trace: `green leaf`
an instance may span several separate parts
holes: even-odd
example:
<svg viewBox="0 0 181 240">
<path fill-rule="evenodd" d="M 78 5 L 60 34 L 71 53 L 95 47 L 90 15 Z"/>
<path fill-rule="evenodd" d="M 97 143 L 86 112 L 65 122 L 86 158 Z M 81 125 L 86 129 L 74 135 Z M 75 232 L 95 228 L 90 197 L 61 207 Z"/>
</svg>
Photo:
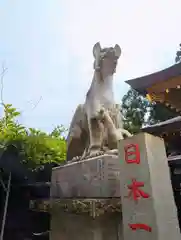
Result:
<svg viewBox="0 0 181 240">
<path fill-rule="evenodd" d="M 51 133 L 47 133 L 35 128 L 27 128 L 21 124 L 16 121 L 16 117 L 21 114 L 10 104 L 4 104 L 4 114 L 0 121 L 0 149 L 5 147 L 10 144 L 14 144 L 19 150 L 22 160 L 22 164 L 26 164 L 29 169 L 35 169 L 43 164 L 47 163 L 56 162 L 58 163 L 65 160 L 66 156 L 66 144 L 65 140 L 63 136 L 66 130 L 62 125 L 56 127 Z"/>
</svg>

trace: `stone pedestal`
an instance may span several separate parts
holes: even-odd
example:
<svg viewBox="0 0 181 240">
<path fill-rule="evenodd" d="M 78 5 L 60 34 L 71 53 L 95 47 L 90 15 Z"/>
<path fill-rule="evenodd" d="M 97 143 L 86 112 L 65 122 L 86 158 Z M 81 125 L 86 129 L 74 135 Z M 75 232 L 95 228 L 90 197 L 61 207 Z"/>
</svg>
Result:
<svg viewBox="0 0 181 240">
<path fill-rule="evenodd" d="M 105 198 L 120 197 L 120 164 L 117 156 L 113 155 L 104 155 L 82 161 L 70 163 L 53 169 L 52 173 L 51 188 L 51 196 L 53 199 L 74 198 Z"/>
<path fill-rule="evenodd" d="M 54 204 L 52 211 L 52 218 L 51 227 L 50 240 L 123 240 L 122 235 L 122 225 L 120 219 L 120 214 L 115 214 L 107 215 L 97 218 L 93 219 L 93 218 L 87 215 L 81 215 L 63 212 L 57 209 Z"/>
<path fill-rule="evenodd" d="M 141 133 L 131 138 L 119 142 L 119 159 L 121 167 L 120 170 L 120 180 L 122 204 L 123 224 L 124 240 L 133 240 L 137 239 L 142 240 L 170 240 L 172 239 L 177 240 L 181 238 L 178 222 L 176 208 L 174 200 L 166 154 L 163 140 L 148 134 Z"/>
<path fill-rule="evenodd" d="M 50 237 L 51 240 L 110 240 L 123 240 L 122 235 L 122 231 L 120 195 L 120 164 L 118 160 L 118 156 L 110 155 L 101 156 L 79 162 L 70 163 L 53 169 L 52 173 L 51 188 L 51 204 L 52 214 Z"/>
</svg>

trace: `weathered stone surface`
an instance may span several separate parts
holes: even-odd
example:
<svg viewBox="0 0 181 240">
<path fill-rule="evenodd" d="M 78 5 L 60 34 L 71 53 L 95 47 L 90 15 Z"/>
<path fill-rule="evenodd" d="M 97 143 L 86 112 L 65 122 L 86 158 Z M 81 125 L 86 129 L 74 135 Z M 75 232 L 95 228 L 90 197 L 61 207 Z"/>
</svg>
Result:
<svg viewBox="0 0 181 240">
<path fill-rule="evenodd" d="M 50 240 L 123 240 L 122 235 L 122 225 L 120 219 L 120 214 L 116 214 L 106 215 L 106 216 L 94 219 L 88 216 L 85 216 L 67 213 L 61 212 L 56 209 L 53 208 L 53 212 L 52 216 L 51 227 Z"/>
<path fill-rule="evenodd" d="M 181 238 L 178 222 L 176 208 L 173 195 L 167 159 L 165 151 L 164 142 L 160 138 L 147 134 L 142 133 L 131 138 L 119 142 L 119 156 L 121 165 L 120 172 L 120 181 L 122 201 L 123 226 L 124 230 L 124 240 L 133 240 L 137 239 L 142 240 L 168 240 L 172 239 L 177 240 Z M 131 144 L 135 145 L 128 151 L 133 151 L 137 146 L 140 153 L 140 164 L 132 163 L 126 163 L 125 159 L 126 153 L 125 148 Z M 137 189 L 145 192 L 145 196 L 137 191 L 136 193 L 138 197 L 137 201 L 134 201 L 133 195 L 129 197 L 130 189 L 127 188 L 132 182 L 133 179 L 144 184 Z M 150 227 L 150 231 L 145 231 L 147 230 L 137 228 L 132 230 L 129 224 L 145 224 Z M 136 155 L 129 155 L 128 158 L 133 160 Z"/>
<path fill-rule="evenodd" d="M 67 198 L 99 198 L 120 197 L 120 164 L 117 156 L 113 155 L 104 155 L 93 158 L 78 162 L 70 163 L 53 169 L 52 173 L 51 188 L 51 197 L 56 199 Z"/>
<path fill-rule="evenodd" d="M 95 218 L 112 213 L 121 213 L 122 210 L 121 205 L 121 199 L 119 198 L 110 198 L 104 199 L 100 198 L 102 199 L 61 199 L 57 200 L 51 199 L 51 206 L 53 206 L 54 211 L 61 212 L 73 213 L 73 214 L 89 216 Z"/>
<path fill-rule="evenodd" d="M 123 135 L 131 136 L 131 135 L 127 130 L 123 129 L 123 122 L 122 115 L 120 111 L 120 106 L 115 103 L 113 89 L 113 76 L 116 70 L 118 60 L 121 55 L 121 48 L 117 43 L 113 49 L 113 47 L 105 48 L 101 48 L 99 41 L 93 46 L 94 66 L 94 70 L 93 79 L 90 87 L 86 95 L 84 104 L 80 104 L 77 108 L 74 114 L 70 125 L 69 132 L 67 138 L 67 161 L 71 161 L 73 159 L 79 157 L 79 160 L 96 156 L 103 151 L 103 152 L 107 152 L 109 150 L 117 149 L 117 143 L 119 139 L 123 139 Z"/>
</svg>

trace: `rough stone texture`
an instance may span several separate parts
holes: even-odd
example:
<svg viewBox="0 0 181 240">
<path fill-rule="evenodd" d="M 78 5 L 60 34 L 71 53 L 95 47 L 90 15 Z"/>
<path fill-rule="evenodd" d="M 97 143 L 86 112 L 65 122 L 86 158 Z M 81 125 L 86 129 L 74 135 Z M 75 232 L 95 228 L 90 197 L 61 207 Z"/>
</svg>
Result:
<svg viewBox="0 0 181 240">
<path fill-rule="evenodd" d="M 112 155 L 105 155 L 97 157 L 78 162 L 70 163 L 53 169 L 52 173 L 51 188 L 51 197 L 55 199 L 70 198 L 99 198 L 120 197 L 120 164 L 118 160 L 118 156 Z"/>
<path fill-rule="evenodd" d="M 181 238 L 178 222 L 176 208 L 174 200 L 166 154 L 163 140 L 157 137 L 153 137 L 152 135 L 142 133 L 131 138 L 119 142 L 119 156 L 121 165 L 120 174 L 120 179 L 122 202 L 122 208 L 124 232 L 124 240 L 133 240 L 137 239 L 142 240 L 168 240 L 172 239 L 177 240 Z M 144 182 L 144 187 L 138 188 L 149 194 L 150 198 L 140 198 L 136 204 L 133 198 L 128 198 L 129 191 L 127 185 L 131 184 L 132 177 L 133 178 L 140 182 Z M 138 144 L 140 152 L 140 164 L 127 164 L 125 160 L 125 147 L 130 144 Z M 130 228 L 128 224 L 135 224 L 138 223 L 148 224 L 153 230 L 150 232 L 138 229 L 134 231 Z"/>
<path fill-rule="evenodd" d="M 120 107 L 115 103 L 113 89 L 113 77 L 116 70 L 117 63 L 119 58 L 121 54 L 121 50 L 120 46 L 116 44 L 114 48 L 113 47 L 105 48 L 101 48 L 99 41 L 93 46 L 94 66 L 94 72 L 92 82 L 90 87 L 86 95 L 84 104 L 80 104 L 77 108 L 74 114 L 70 125 L 69 132 L 67 138 L 67 161 L 71 161 L 74 157 L 75 158 L 83 159 L 96 156 L 101 153 L 110 150 L 117 149 L 117 143 L 119 139 L 123 139 L 123 134 L 130 136 L 130 133 L 123 128 L 123 124 L 122 115 L 120 111 Z"/>
<path fill-rule="evenodd" d="M 122 225 L 120 219 L 120 213 L 119 215 L 117 214 L 109 215 L 102 217 L 94 219 L 90 217 L 86 216 L 78 215 L 67 213 L 57 211 L 53 209 L 52 219 L 51 226 L 50 240 L 123 240 L 122 235 Z"/>
<path fill-rule="evenodd" d="M 110 198 L 104 199 L 100 198 L 102 199 L 58 199 L 60 200 L 51 199 L 51 206 L 53 206 L 54 211 L 61 212 L 63 211 L 67 213 L 71 213 L 80 215 L 89 216 L 94 218 L 109 214 L 116 213 L 117 213 L 121 214 L 122 210 L 121 203 L 121 199 L 119 198 Z"/>
</svg>

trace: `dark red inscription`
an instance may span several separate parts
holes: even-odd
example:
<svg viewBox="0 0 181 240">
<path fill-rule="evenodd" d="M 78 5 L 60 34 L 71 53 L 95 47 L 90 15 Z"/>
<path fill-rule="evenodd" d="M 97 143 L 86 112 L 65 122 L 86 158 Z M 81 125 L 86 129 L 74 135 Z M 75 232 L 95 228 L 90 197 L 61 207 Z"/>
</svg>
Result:
<svg viewBox="0 0 181 240">
<path fill-rule="evenodd" d="M 131 144 L 129 145 L 128 145 L 124 147 L 125 155 L 125 161 L 129 164 L 133 163 L 138 164 L 140 164 L 140 153 L 138 144 Z"/>
<path fill-rule="evenodd" d="M 142 229 L 146 231 L 151 232 L 152 230 L 153 229 L 149 226 L 145 224 L 139 223 L 135 224 L 128 224 L 130 228 L 134 231 L 136 231 L 138 229 Z"/>
</svg>

